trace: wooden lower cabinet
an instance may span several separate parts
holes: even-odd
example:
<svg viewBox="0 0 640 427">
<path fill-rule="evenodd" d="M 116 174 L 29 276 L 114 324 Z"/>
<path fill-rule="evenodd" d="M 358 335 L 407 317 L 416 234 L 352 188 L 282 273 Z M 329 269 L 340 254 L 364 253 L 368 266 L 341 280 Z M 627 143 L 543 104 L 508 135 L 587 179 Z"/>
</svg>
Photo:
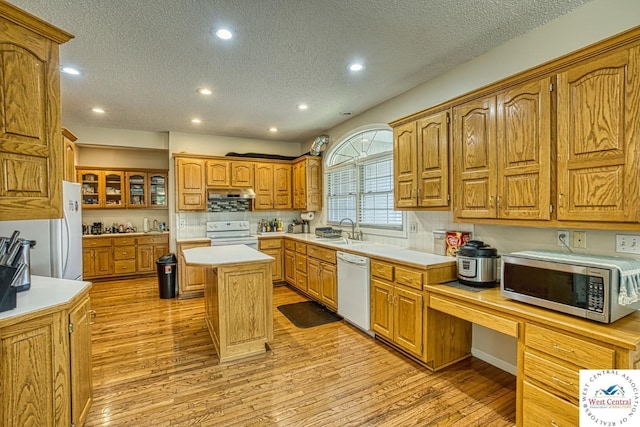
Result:
<svg viewBox="0 0 640 427">
<path fill-rule="evenodd" d="M 284 280 L 283 269 L 283 238 L 276 238 L 274 239 L 259 239 L 259 251 L 275 258 L 274 259 L 271 270 L 272 278 L 272 282 L 280 282 Z"/>
<path fill-rule="evenodd" d="M 55 311 L 48 310 L 41 316 L 25 316 L 25 320 L 14 322 L 7 326 L 0 326 L 0 370 L 2 374 L 0 385 L 0 426 L 82 426 L 92 402 L 90 301 L 88 291 L 69 308 L 63 307 Z M 73 332 L 69 333 L 71 323 Z"/>
<path fill-rule="evenodd" d="M 423 355 L 423 296 L 421 292 L 395 285 L 373 277 L 371 281 L 372 304 L 371 319 L 373 332 L 389 340 L 390 340 L 400 348 L 419 357 Z"/>
<path fill-rule="evenodd" d="M 523 385 L 523 403 L 522 425 L 528 427 L 545 427 L 549 426 L 566 427 L 574 427 L 579 425 L 579 410 L 577 406 L 559 398 L 552 394 L 524 380 Z"/>
<path fill-rule="evenodd" d="M 124 277 L 135 275 L 155 274 L 155 261 L 162 255 L 169 252 L 168 234 L 150 236 L 120 235 L 112 235 L 108 237 L 84 237 L 83 242 L 83 279 L 90 279 Z"/>
<path fill-rule="evenodd" d="M 202 239 L 202 240 L 186 242 L 177 242 L 178 271 L 178 298 L 190 298 L 203 296 L 205 283 L 205 267 L 189 266 L 186 265 L 183 253 L 184 250 L 192 248 L 210 246 L 211 242 L 209 239 Z"/>
<path fill-rule="evenodd" d="M 113 243 L 111 238 L 100 238 L 88 240 L 83 238 L 83 278 L 88 279 L 98 277 L 102 277 L 111 276 L 113 273 L 113 250 L 112 245 Z"/>
<path fill-rule="evenodd" d="M 295 280 L 293 286 L 305 293 L 309 292 L 308 291 L 307 266 L 307 258 L 306 254 L 307 250 L 307 246 L 305 243 L 295 242 Z"/>
<path fill-rule="evenodd" d="M 425 301 L 429 300 L 429 294 L 423 290 L 423 283 L 428 283 L 431 278 L 437 282 L 451 280 L 455 277 L 455 270 L 446 265 L 424 270 L 377 259 L 372 259 L 370 284 L 371 294 L 371 328 L 376 336 L 416 358 L 433 370 L 438 370 L 469 356 L 471 344 L 471 327 L 470 323 L 452 316 L 429 309 Z"/>
<path fill-rule="evenodd" d="M 322 304 L 333 310 L 337 310 L 337 280 L 336 257 L 336 251 L 334 250 L 312 245 L 308 245 L 307 250 L 307 272 L 308 294 Z"/>
<path fill-rule="evenodd" d="M 286 282 L 291 285 L 295 285 L 295 277 L 296 272 L 295 267 L 295 250 L 285 249 L 284 254 L 284 277 Z"/>
</svg>

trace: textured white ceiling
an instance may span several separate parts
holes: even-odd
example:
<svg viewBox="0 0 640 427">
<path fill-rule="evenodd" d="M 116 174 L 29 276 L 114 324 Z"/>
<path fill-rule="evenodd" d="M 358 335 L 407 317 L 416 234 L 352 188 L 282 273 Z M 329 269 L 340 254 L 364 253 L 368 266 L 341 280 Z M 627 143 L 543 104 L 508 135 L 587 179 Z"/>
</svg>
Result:
<svg viewBox="0 0 640 427">
<path fill-rule="evenodd" d="M 13 4 L 75 35 L 74 39 L 61 47 L 61 63 L 82 69 L 82 76 L 62 75 L 63 124 L 71 129 L 76 125 L 155 131 L 192 132 L 304 143 L 348 118 L 338 113 L 351 110 L 356 115 L 589 1 L 581 0 L 146 0 L 12 0 Z M 222 25 L 232 28 L 237 35 L 229 43 L 211 36 L 211 30 Z M 365 61 L 366 69 L 357 76 L 345 68 L 353 60 Z M 210 86 L 215 94 L 206 98 L 196 93 L 196 88 Z M 102 106 L 108 113 L 99 116 L 91 112 L 93 106 Z M 299 112 L 295 105 L 308 102 L 309 110 Z M 199 125 L 190 124 L 191 117 L 200 117 L 203 122 Z M 266 131 L 271 126 L 277 126 L 281 131 L 274 135 Z"/>
</svg>

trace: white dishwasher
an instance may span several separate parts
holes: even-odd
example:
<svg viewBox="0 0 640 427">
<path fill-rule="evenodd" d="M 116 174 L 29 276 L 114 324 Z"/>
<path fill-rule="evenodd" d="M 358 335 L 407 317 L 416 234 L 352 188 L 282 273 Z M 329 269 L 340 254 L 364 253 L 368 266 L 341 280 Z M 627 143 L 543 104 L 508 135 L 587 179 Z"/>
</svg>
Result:
<svg viewBox="0 0 640 427">
<path fill-rule="evenodd" d="M 338 278 L 337 282 L 338 296 L 338 314 L 342 316 L 345 320 L 361 329 L 373 337 L 373 333 L 370 329 L 370 288 L 369 284 L 370 262 L 368 257 L 337 251 L 337 274 Z"/>
</svg>

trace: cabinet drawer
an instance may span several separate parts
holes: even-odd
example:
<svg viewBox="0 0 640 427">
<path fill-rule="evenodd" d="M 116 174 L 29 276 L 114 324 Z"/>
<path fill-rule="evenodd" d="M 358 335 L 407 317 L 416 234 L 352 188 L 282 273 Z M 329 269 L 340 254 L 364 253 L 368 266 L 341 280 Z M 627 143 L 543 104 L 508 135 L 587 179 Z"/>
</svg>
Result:
<svg viewBox="0 0 640 427">
<path fill-rule="evenodd" d="M 295 249 L 295 242 L 291 240 L 285 239 L 284 243 L 285 247 L 285 249 L 294 251 Z"/>
<path fill-rule="evenodd" d="M 259 242 L 259 248 L 262 249 L 278 249 L 282 247 L 282 240 L 280 239 L 265 239 L 267 240 L 260 239 Z"/>
<path fill-rule="evenodd" d="M 135 245 L 135 238 L 133 237 L 119 237 L 114 239 L 114 246 L 126 246 Z"/>
<path fill-rule="evenodd" d="M 437 295 L 431 295 L 429 301 L 429 307 L 434 309 L 485 327 L 505 334 L 514 337 L 518 338 L 518 329 L 519 323 L 515 320 L 496 315 L 482 310 L 479 310 L 471 306 L 464 305 Z"/>
<path fill-rule="evenodd" d="M 153 244 L 167 244 L 168 242 L 168 237 L 166 236 L 147 236 L 143 237 L 138 237 L 137 240 L 137 244 L 142 245 Z"/>
<path fill-rule="evenodd" d="M 297 270 L 295 279 L 296 285 L 296 287 L 304 291 L 305 292 L 307 292 L 307 277 L 305 273 L 302 273 L 298 271 Z"/>
<path fill-rule="evenodd" d="M 371 272 L 372 276 L 381 278 L 389 281 L 393 281 L 393 275 L 394 269 L 393 265 L 389 264 L 376 260 L 372 259 L 370 264 Z"/>
<path fill-rule="evenodd" d="M 554 356 L 587 369 L 605 369 L 614 368 L 615 354 L 615 350 L 574 337 L 531 324 L 527 324 L 525 331 L 525 345 Z"/>
<path fill-rule="evenodd" d="M 334 264 L 336 263 L 336 251 L 334 250 L 319 247 L 315 246 L 308 246 L 307 251 L 308 256 Z"/>
<path fill-rule="evenodd" d="M 579 394 L 579 368 L 571 369 L 553 362 L 543 357 L 525 351 L 524 356 L 524 372 L 525 376 L 529 377 L 552 388 L 560 393 L 564 397 L 568 399 L 576 399 Z"/>
<path fill-rule="evenodd" d="M 547 392 L 524 380 L 523 385 L 523 425 L 529 427 L 547 426 L 570 427 L 574 427 L 579 425 L 579 412 L 578 407 Z"/>
<path fill-rule="evenodd" d="M 114 249 L 114 260 L 134 259 L 136 254 L 136 250 L 135 246 L 116 246 Z"/>
<path fill-rule="evenodd" d="M 307 245 L 303 243 L 296 242 L 295 245 L 296 252 L 303 254 L 306 254 L 307 252 Z"/>
<path fill-rule="evenodd" d="M 112 239 L 83 239 L 83 247 L 87 248 L 100 247 L 108 247 L 112 246 Z"/>
<path fill-rule="evenodd" d="M 422 290 L 422 272 L 420 271 L 405 268 L 396 266 L 395 269 L 395 282 L 415 289 Z"/>
<path fill-rule="evenodd" d="M 117 274 L 135 273 L 136 271 L 135 259 L 131 260 L 119 260 L 114 262 L 114 273 Z"/>
<path fill-rule="evenodd" d="M 303 255 L 297 254 L 296 253 L 295 260 L 296 270 L 300 272 L 306 273 L 307 271 L 307 257 Z"/>
</svg>

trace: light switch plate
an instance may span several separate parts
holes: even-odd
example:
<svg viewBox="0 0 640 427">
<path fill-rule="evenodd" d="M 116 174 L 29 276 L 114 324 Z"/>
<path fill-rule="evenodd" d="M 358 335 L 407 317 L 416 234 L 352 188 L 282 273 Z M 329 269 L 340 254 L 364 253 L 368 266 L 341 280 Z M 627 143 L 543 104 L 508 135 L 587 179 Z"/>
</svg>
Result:
<svg viewBox="0 0 640 427">
<path fill-rule="evenodd" d="M 623 253 L 640 254 L 640 235 L 634 235 L 616 234 L 616 252 Z"/>
</svg>

